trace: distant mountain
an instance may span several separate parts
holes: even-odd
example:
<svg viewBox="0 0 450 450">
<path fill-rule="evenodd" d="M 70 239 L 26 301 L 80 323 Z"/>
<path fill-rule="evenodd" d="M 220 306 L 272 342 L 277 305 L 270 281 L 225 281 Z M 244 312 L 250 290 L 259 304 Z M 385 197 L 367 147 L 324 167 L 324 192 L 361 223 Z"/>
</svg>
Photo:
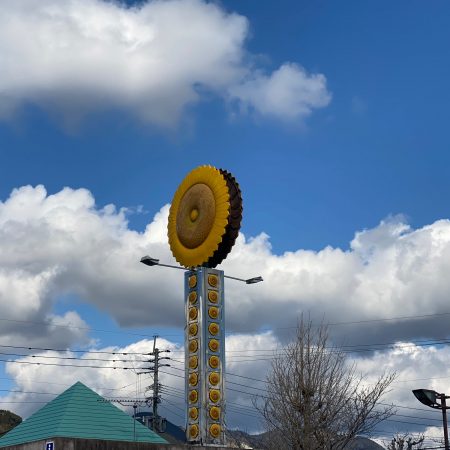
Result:
<svg viewBox="0 0 450 450">
<path fill-rule="evenodd" d="M 245 432 L 238 430 L 228 430 L 228 445 L 235 448 L 248 449 L 257 449 L 264 448 L 264 442 L 269 439 L 269 433 L 264 433 L 256 435 L 251 435 Z M 360 437 L 356 437 L 347 450 L 381 450 L 384 448 L 368 438 Z"/>
<path fill-rule="evenodd" d="M 22 422 L 22 418 L 19 416 L 9 411 L 5 410 L 0 410 L 0 436 L 2 436 L 11 430 Z"/>
<path fill-rule="evenodd" d="M 375 442 L 367 438 L 361 437 L 356 437 L 349 449 L 354 450 L 381 450 L 384 448 L 381 446 Z"/>
</svg>

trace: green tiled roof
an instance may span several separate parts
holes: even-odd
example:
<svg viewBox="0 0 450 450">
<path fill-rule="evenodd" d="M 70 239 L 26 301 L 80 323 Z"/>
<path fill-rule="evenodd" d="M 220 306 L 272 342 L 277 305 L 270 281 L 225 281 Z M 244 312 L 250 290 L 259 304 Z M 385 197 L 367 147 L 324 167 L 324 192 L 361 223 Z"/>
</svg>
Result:
<svg viewBox="0 0 450 450">
<path fill-rule="evenodd" d="M 104 401 L 102 397 L 78 381 L 72 386 L 5 435 L 0 440 L 0 447 L 36 441 L 56 437 L 60 437 L 122 441 L 133 441 L 151 443 L 168 443 L 164 439 L 137 421 L 135 425 L 136 429 L 136 439 L 134 439 L 134 419 L 112 404 Z"/>
</svg>

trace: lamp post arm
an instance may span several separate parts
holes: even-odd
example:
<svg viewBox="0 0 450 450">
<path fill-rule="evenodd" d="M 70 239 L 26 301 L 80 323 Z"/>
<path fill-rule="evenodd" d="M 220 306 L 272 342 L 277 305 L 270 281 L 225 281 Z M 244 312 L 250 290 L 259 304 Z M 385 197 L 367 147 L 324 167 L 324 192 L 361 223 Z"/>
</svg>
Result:
<svg viewBox="0 0 450 450">
<path fill-rule="evenodd" d="M 173 265 L 161 263 L 159 260 L 160 259 L 152 258 L 149 256 L 145 256 L 141 258 L 140 262 L 146 265 L 151 266 L 160 266 L 165 267 L 172 268 L 185 271 L 192 270 L 196 269 L 188 269 L 184 267 L 180 266 Z M 263 277 L 259 276 L 247 279 L 244 279 L 227 275 L 224 275 L 224 277 L 230 279 L 243 282 L 247 284 L 255 284 L 263 281 Z"/>
<path fill-rule="evenodd" d="M 161 263 L 159 263 L 157 264 L 156 265 L 164 267 L 172 268 L 186 271 L 187 269 L 181 266 L 178 266 Z"/>
</svg>

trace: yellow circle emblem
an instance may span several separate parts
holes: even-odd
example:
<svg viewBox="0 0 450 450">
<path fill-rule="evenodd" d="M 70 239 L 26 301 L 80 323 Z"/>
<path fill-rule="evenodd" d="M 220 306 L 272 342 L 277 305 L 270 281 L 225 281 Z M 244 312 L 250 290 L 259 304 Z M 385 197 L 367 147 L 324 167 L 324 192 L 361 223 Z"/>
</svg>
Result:
<svg viewBox="0 0 450 450">
<path fill-rule="evenodd" d="M 190 403 L 196 403 L 198 399 L 198 394 L 197 390 L 193 390 L 189 392 L 189 399 Z"/>
<path fill-rule="evenodd" d="M 218 334 L 220 330 L 218 324 L 213 322 L 209 324 L 208 329 L 209 333 L 214 336 Z"/>
<path fill-rule="evenodd" d="M 193 420 L 196 420 L 198 417 L 198 408 L 194 407 L 193 408 L 189 408 L 189 418 Z"/>
<path fill-rule="evenodd" d="M 190 276 L 188 280 L 188 284 L 190 288 L 194 288 L 197 284 L 197 279 L 196 275 L 191 275 L 193 276 Z"/>
<path fill-rule="evenodd" d="M 194 372 L 189 374 L 189 384 L 193 386 L 196 386 L 198 383 L 198 373 L 196 372 Z"/>
<path fill-rule="evenodd" d="M 212 340 L 209 340 L 208 346 L 211 351 L 216 352 L 219 350 L 219 341 L 215 339 L 210 339 Z"/>
<path fill-rule="evenodd" d="M 210 356 L 208 360 L 209 365 L 212 369 L 216 369 L 219 367 L 220 363 L 220 361 L 218 357 L 216 356 Z"/>
<path fill-rule="evenodd" d="M 168 230 L 169 243 L 174 256 L 179 263 L 186 267 L 192 267 L 201 266 L 214 267 L 224 259 L 233 246 L 239 231 L 242 214 L 242 199 L 238 184 L 229 172 L 209 166 L 200 166 L 190 172 L 179 186 L 175 194 L 170 208 Z"/>
<path fill-rule="evenodd" d="M 193 307 L 191 308 L 189 308 L 189 313 L 188 311 L 189 319 L 192 320 L 196 320 L 198 315 L 198 311 L 197 308 Z"/>
<path fill-rule="evenodd" d="M 215 406 L 214 406 L 209 409 L 209 414 L 211 418 L 211 419 L 215 420 L 219 420 L 220 416 L 220 408 Z"/>
<path fill-rule="evenodd" d="M 209 393 L 209 397 L 212 402 L 217 403 L 220 399 L 221 398 L 220 391 L 219 391 L 215 389 L 211 389 Z"/>
<path fill-rule="evenodd" d="M 215 385 L 219 384 L 220 380 L 220 374 L 217 372 L 211 372 L 209 375 L 209 381 L 212 385 L 216 386 Z"/>
<path fill-rule="evenodd" d="M 221 428 L 219 424 L 218 424 L 215 423 L 210 426 L 209 430 L 212 437 L 217 438 L 219 437 L 221 432 Z"/>
<path fill-rule="evenodd" d="M 218 301 L 218 293 L 215 291 L 210 290 L 209 292 L 208 290 L 208 300 L 213 303 L 217 303 Z"/>
<path fill-rule="evenodd" d="M 193 356 L 189 357 L 189 368 L 192 369 L 196 369 L 198 366 L 198 357 L 196 356 Z"/>
<path fill-rule="evenodd" d="M 218 283 L 218 277 L 216 275 L 212 274 L 211 273 L 208 277 L 208 284 L 213 287 L 217 287 Z"/>
<path fill-rule="evenodd" d="M 198 341 L 196 339 L 192 339 L 194 340 L 189 341 L 189 345 L 188 345 L 190 353 L 195 353 L 198 349 Z"/>
<path fill-rule="evenodd" d="M 189 293 L 188 298 L 190 304 L 192 304 L 196 303 L 197 299 L 197 292 L 195 291 L 193 291 Z"/>
<path fill-rule="evenodd" d="M 209 317 L 213 319 L 217 319 L 219 316 L 219 308 L 217 307 L 211 306 L 213 307 L 209 307 L 208 312 Z"/>
<path fill-rule="evenodd" d="M 199 433 L 199 428 L 197 424 L 196 424 L 189 426 L 189 435 L 191 439 L 194 439 L 198 437 Z"/>
</svg>

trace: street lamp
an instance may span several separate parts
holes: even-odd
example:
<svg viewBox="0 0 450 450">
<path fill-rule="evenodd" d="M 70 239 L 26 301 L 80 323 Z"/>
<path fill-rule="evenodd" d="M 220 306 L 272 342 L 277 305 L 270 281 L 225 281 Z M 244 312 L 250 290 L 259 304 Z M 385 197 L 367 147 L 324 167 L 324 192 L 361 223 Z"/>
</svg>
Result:
<svg viewBox="0 0 450 450">
<path fill-rule="evenodd" d="M 450 408 L 446 406 L 446 399 L 450 398 L 450 397 L 432 390 L 424 389 L 418 389 L 412 391 L 416 398 L 423 404 L 434 409 L 442 409 L 443 423 L 444 432 L 445 448 L 446 450 L 450 450 L 448 434 L 447 421 L 447 417 L 446 410 Z"/>
<path fill-rule="evenodd" d="M 158 266 L 173 268 L 185 271 L 185 312 L 186 316 L 185 341 L 185 384 L 186 406 L 186 435 L 189 443 L 201 443 L 211 446 L 224 443 L 225 411 L 225 348 L 224 297 L 224 277 L 250 284 L 261 283 L 264 279 L 260 276 L 245 279 L 224 275 L 224 271 L 213 268 L 218 264 L 213 261 L 208 268 L 202 265 L 191 266 L 185 263 L 185 267 L 160 263 L 159 259 L 144 255 L 139 262 L 151 267 Z"/>
<path fill-rule="evenodd" d="M 149 266 L 159 265 L 159 259 L 153 258 L 149 256 L 145 256 L 141 258 L 141 263 L 142 263 Z"/>
<path fill-rule="evenodd" d="M 147 255 L 141 258 L 140 262 L 148 266 L 160 266 L 178 269 L 186 271 L 187 269 L 183 267 L 174 265 L 164 264 L 159 261 L 159 259 L 153 258 Z M 231 276 L 224 275 L 225 278 L 231 279 L 244 282 L 247 284 L 255 284 L 263 281 L 263 278 L 261 276 L 253 277 L 248 279 L 244 279 Z"/>
</svg>

